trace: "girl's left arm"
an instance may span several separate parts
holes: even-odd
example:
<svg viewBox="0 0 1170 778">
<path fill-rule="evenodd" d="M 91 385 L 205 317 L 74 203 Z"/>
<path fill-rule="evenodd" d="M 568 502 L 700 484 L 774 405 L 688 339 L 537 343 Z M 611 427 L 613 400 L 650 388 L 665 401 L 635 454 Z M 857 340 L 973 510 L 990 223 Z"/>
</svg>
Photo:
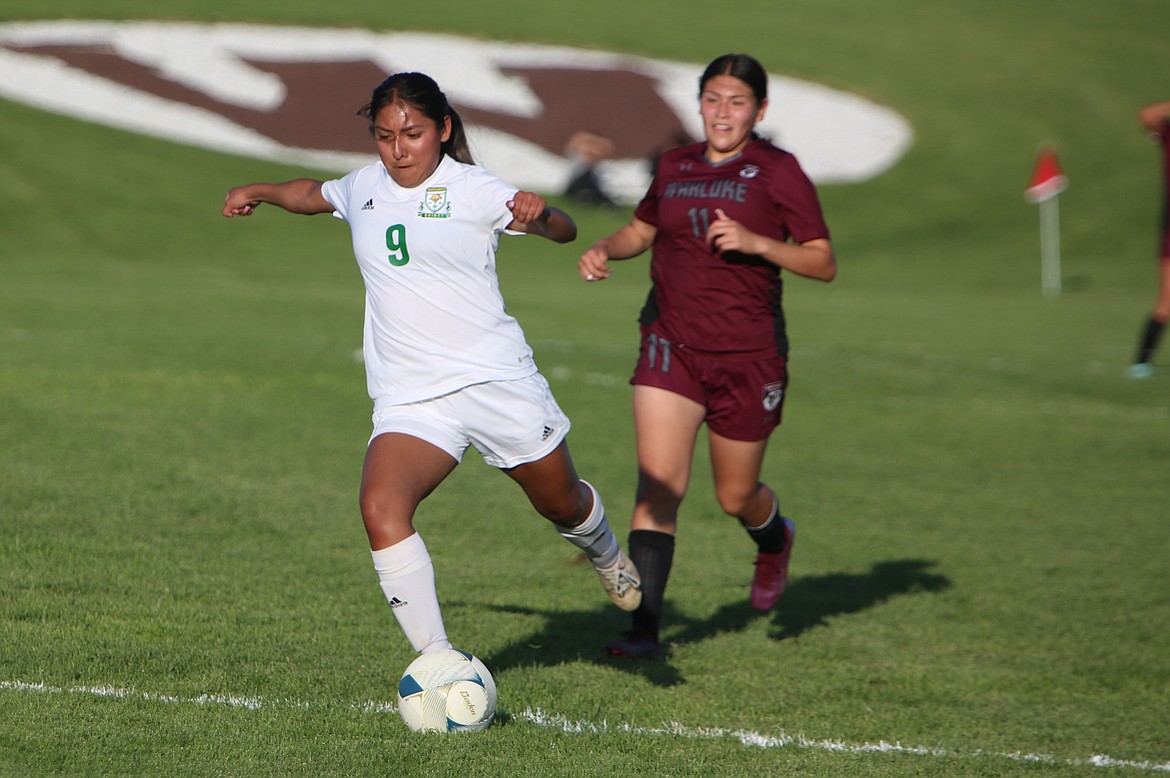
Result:
<svg viewBox="0 0 1170 778">
<path fill-rule="evenodd" d="M 577 227 L 572 218 L 562 210 L 548 205 L 545 199 L 531 192 L 518 191 L 506 205 L 513 214 L 513 220 L 506 229 L 538 235 L 558 243 L 569 243 L 577 237 Z"/>
<path fill-rule="evenodd" d="M 716 209 L 717 219 L 710 225 L 707 235 L 708 240 L 718 251 L 737 251 L 758 256 L 784 269 L 799 275 L 822 281 L 831 281 L 836 277 L 837 265 L 834 251 L 829 238 L 817 238 L 798 244 L 781 241 L 752 232 L 738 222 L 731 219 L 720 209 Z"/>
</svg>

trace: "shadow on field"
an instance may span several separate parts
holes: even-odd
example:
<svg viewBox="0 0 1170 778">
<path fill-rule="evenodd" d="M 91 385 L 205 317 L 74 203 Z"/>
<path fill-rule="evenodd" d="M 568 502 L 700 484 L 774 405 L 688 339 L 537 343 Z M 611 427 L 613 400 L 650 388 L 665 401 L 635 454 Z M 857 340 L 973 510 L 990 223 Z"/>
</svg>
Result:
<svg viewBox="0 0 1170 778">
<path fill-rule="evenodd" d="M 663 619 L 664 657 L 658 660 L 617 660 L 606 657 L 600 647 L 628 628 L 628 615 L 608 607 L 590 610 L 554 611 L 496 604 L 490 608 L 505 613 L 539 616 L 544 620 L 543 628 L 526 639 L 482 659 L 494 669 L 530 666 L 551 666 L 576 661 L 586 661 L 622 669 L 658 686 L 672 686 L 686 682 L 679 671 L 670 664 L 670 647 L 700 641 L 722 634 L 739 632 L 762 618 L 773 624 L 768 636 L 777 641 L 796 637 L 813 628 L 830 626 L 831 617 L 862 612 L 897 596 L 944 591 L 952 585 L 948 577 L 930 572 L 936 563 L 928 560 L 910 559 L 875 563 L 869 573 L 855 574 L 838 573 L 792 579 L 778 607 L 765 615 L 754 610 L 746 599 L 725 605 L 708 618 L 695 618 L 680 614 L 667 600 Z"/>
<path fill-rule="evenodd" d="M 792 580 L 777 608 L 768 614 L 758 614 L 746 600 L 725 606 L 708 619 L 691 621 L 679 632 L 672 635 L 672 643 L 687 643 L 720 633 L 740 631 L 757 618 L 769 618 L 774 626 L 769 635 L 776 640 L 794 638 L 815 627 L 828 627 L 830 617 L 862 612 L 896 596 L 925 592 L 940 592 L 950 587 L 951 581 L 944 576 L 929 572 L 936 563 L 932 561 L 911 559 L 875 563 L 870 571 L 864 574 L 836 573 L 809 577 L 801 576 Z"/>
<path fill-rule="evenodd" d="M 602 652 L 603 643 L 618 637 L 629 628 L 629 615 L 606 604 L 592 610 L 550 611 L 518 606 L 494 605 L 487 607 L 503 613 L 538 616 L 543 619 L 543 627 L 529 637 L 481 659 L 493 670 L 529 666 L 553 666 L 570 662 L 582 661 L 613 666 L 644 677 L 648 682 L 661 686 L 673 686 L 684 682 L 683 676 L 669 663 L 669 658 L 657 661 L 614 661 Z M 678 616 L 668 607 L 665 622 L 674 622 Z"/>
</svg>

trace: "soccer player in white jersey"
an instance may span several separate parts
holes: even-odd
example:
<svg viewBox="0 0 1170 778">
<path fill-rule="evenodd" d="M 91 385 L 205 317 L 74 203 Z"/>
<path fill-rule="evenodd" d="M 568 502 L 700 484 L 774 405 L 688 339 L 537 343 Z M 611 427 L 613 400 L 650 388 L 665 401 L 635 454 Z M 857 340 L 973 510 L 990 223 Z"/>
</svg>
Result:
<svg viewBox="0 0 1170 778">
<path fill-rule="evenodd" d="M 380 161 L 333 180 L 298 179 L 281 183 L 255 183 L 229 189 L 222 213 L 227 217 L 251 215 L 261 203 L 270 203 L 296 214 L 333 213 L 350 225 L 353 248 L 366 288 L 363 348 L 369 394 L 374 404 L 372 433 L 363 465 L 360 507 L 381 589 L 415 651 L 451 648 L 442 620 L 431 557 L 412 521 L 420 502 L 454 470 L 469 445 L 522 486 L 533 507 L 590 559 L 611 599 L 624 610 L 636 610 L 641 598 L 639 578 L 607 523 L 599 493 L 577 475 L 565 439 L 571 424 L 553 397 L 516 320 L 506 313 L 495 266 L 499 234 L 535 234 L 561 244 L 576 239 L 574 220 L 533 192 L 519 191 L 473 163 L 460 117 L 430 76 L 398 72 L 379 85 L 360 114 L 368 118 Z"/>
</svg>

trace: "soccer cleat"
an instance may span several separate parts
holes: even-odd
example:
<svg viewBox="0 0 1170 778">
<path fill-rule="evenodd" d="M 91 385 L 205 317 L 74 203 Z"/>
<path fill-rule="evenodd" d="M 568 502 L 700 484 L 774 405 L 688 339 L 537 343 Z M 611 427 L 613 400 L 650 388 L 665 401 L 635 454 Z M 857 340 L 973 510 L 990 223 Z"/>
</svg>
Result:
<svg viewBox="0 0 1170 778">
<path fill-rule="evenodd" d="M 1127 367 L 1127 376 L 1132 379 L 1144 379 L 1152 376 L 1153 372 L 1153 367 L 1150 363 L 1140 362 Z"/>
<path fill-rule="evenodd" d="M 783 550 L 777 553 L 760 552 L 755 562 L 756 569 L 751 588 L 751 604 L 757 611 L 767 611 L 776 605 L 786 589 L 788 566 L 795 537 L 795 525 L 790 519 L 783 518 L 786 537 L 786 542 Z"/>
<path fill-rule="evenodd" d="M 631 611 L 637 609 L 641 602 L 640 576 L 632 561 L 619 549 L 617 562 L 609 568 L 595 567 L 605 589 L 612 601 L 622 610 Z"/>
<path fill-rule="evenodd" d="M 603 649 L 604 653 L 612 657 L 636 659 L 647 659 L 656 657 L 662 652 L 659 643 L 655 640 L 645 637 L 637 637 L 628 632 L 626 637 L 606 643 Z"/>
</svg>

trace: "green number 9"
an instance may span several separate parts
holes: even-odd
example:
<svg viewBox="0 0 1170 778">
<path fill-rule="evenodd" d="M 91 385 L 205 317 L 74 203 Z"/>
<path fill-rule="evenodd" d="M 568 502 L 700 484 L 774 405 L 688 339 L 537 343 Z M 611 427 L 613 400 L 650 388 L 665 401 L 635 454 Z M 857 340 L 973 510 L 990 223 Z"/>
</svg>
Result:
<svg viewBox="0 0 1170 778">
<path fill-rule="evenodd" d="M 399 267 L 403 266 L 409 262 L 409 253 L 406 241 L 406 230 L 405 225 L 397 224 L 389 227 L 386 232 L 386 244 L 391 253 L 388 258 L 389 262 L 394 266 Z"/>
</svg>

